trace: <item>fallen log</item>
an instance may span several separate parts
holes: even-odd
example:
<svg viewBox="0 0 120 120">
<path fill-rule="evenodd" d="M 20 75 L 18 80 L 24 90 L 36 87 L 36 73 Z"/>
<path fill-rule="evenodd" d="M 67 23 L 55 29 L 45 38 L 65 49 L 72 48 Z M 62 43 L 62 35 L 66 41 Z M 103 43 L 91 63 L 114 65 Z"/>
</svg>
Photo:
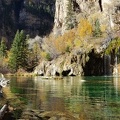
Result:
<svg viewBox="0 0 120 120">
<path fill-rule="evenodd" d="M 8 109 L 8 102 L 4 105 L 3 106 L 0 110 L 0 119 L 2 119 L 2 118 Z"/>
</svg>

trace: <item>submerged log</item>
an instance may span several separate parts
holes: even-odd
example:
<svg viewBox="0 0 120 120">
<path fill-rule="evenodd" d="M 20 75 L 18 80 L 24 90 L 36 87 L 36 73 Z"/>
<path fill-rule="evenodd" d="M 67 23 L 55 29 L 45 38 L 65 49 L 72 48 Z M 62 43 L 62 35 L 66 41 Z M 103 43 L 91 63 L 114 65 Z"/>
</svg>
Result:
<svg viewBox="0 0 120 120">
<path fill-rule="evenodd" d="M 8 109 L 8 102 L 4 105 L 3 106 L 0 110 L 0 119 L 2 119 L 2 118 Z"/>
</svg>

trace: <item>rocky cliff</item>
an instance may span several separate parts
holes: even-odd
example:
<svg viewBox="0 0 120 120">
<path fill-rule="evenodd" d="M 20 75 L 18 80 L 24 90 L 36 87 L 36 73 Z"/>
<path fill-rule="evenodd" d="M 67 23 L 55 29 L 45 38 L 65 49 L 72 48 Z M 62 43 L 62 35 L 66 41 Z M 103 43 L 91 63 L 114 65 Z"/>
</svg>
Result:
<svg viewBox="0 0 120 120">
<path fill-rule="evenodd" d="M 71 11 L 72 19 L 75 19 L 72 22 L 76 20 L 77 23 L 79 23 L 80 19 L 85 17 L 93 20 L 97 18 L 99 19 L 101 25 L 103 25 L 107 27 L 107 31 L 116 30 L 116 31 L 120 30 L 120 1 L 118 0 L 56 0 L 56 7 L 54 25 L 54 34 L 63 34 L 67 28 L 68 19 L 66 18 L 69 18 L 70 11 Z M 69 19 L 69 22 L 71 22 L 71 19 Z M 70 4 L 72 4 L 71 7 L 70 9 Z"/>
<path fill-rule="evenodd" d="M 49 76 L 51 75 L 55 76 L 56 75 L 60 76 L 61 75 L 65 76 L 70 75 L 103 75 L 105 72 L 104 66 L 103 64 L 107 62 L 114 65 L 114 59 L 111 63 L 107 61 L 109 61 L 109 57 L 104 56 L 104 51 L 108 46 L 110 42 L 113 37 L 113 35 L 116 36 L 120 35 L 120 0 L 78 0 L 34 0 L 0 0 L 0 18 L 1 16 L 0 25 L 1 29 L 0 30 L 0 37 L 5 37 L 9 40 L 13 38 L 17 29 L 21 29 L 25 30 L 26 34 L 30 34 L 31 37 L 38 35 L 43 36 L 49 34 L 54 26 L 53 31 L 55 35 L 60 35 L 65 33 L 65 31 L 75 28 L 79 24 L 80 20 L 84 18 L 88 20 L 94 27 L 96 20 L 99 20 L 100 26 L 107 34 L 102 36 L 98 36 L 101 38 L 95 38 L 94 43 L 89 42 L 93 39 L 92 37 L 90 41 L 88 37 L 86 42 L 84 47 L 84 44 L 74 49 L 74 46 L 71 51 L 66 49 L 67 52 L 65 54 L 61 54 L 52 60 L 48 61 L 41 60 L 39 66 L 37 66 L 34 72 L 37 74 Z M 113 70 L 113 67 L 109 72 L 110 74 Z M 46 52 L 44 48 L 40 48 L 45 52 Z M 51 43 L 49 47 L 50 49 L 52 44 Z M 103 42 L 98 43 L 99 40 Z M 55 11 L 55 17 L 53 16 Z M 49 49 L 46 51 L 49 53 Z M 113 55 L 113 60 L 115 57 Z M 103 60 L 108 60 L 106 61 Z"/>
<path fill-rule="evenodd" d="M 60 75 L 66 76 L 70 75 L 74 76 L 79 75 L 111 75 L 113 72 L 115 61 L 115 54 L 112 54 L 112 56 L 109 56 L 104 54 L 106 49 L 109 45 L 112 39 L 115 37 L 120 35 L 120 1 L 118 0 L 110 0 L 112 1 L 106 0 L 56 0 L 56 7 L 54 23 L 54 27 L 53 31 L 55 35 L 59 35 L 63 34 L 70 29 L 71 29 L 78 26 L 77 25 L 81 19 L 86 18 L 94 25 L 95 20 L 99 20 L 100 24 L 100 27 L 105 29 L 104 32 L 106 35 L 99 38 L 92 38 L 94 42 L 90 42 L 89 37 L 87 43 L 86 41 L 86 46 L 82 46 L 78 48 L 78 50 L 74 49 L 69 53 L 62 55 L 51 61 L 41 61 L 39 65 L 40 66 L 37 66 L 34 72 L 37 74 L 41 75 L 50 76 L 62 76 Z"/>
<path fill-rule="evenodd" d="M 85 75 L 87 76 L 96 75 L 94 76 L 101 75 L 111 75 L 113 71 L 114 68 L 110 66 L 114 66 L 115 62 L 114 60 L 115 58 L 114 54 L 111 59 L 111 56 L 106 56 L 104 53 L 106 48 L 107 48 L 111 41 L 111 37 L 105 40 L 97 45 L 95 44 L 98 44 L 97 39 L 95 43 L 94 41 L 94 44 L 90 43 L 91 42 L 86 43 L 86 47 L 84 46 L 78 49 L 73 50 L 71 53 L 66 53 L 62 55 L 61 55 L 54 59 L 50 61 L 45 60 L 41 60 L 38 66 L 35 68 L 34 73 L 38 75 L 45 76 L 81 76 Z"/>
</svg>

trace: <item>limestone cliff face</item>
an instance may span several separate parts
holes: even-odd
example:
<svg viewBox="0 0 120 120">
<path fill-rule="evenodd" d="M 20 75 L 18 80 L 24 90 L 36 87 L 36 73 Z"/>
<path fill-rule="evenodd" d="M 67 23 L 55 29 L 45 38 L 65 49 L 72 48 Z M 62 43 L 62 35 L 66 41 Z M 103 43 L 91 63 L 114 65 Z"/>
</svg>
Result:
<svg viewBox="0 0 120 120">
<path fill-rule="evenodd" d="M 101 38 L 101 43 L 97 43 L 97 40 L 95 44 L 89 43 L 91 44 L 88 43 L 86 49 L 85 47 L 81 48 L 78 48 L 78 50 L 74 50 L 70 53 L 60 56 L 57 58 L 51 61 L 41 61 L 41 63 L 36 68 L 34 72 L 37 74 L 41 75 L 50 76 L 59 76 L 64 75 L 62 76 L 75 75 L 87 75 L 85 76 L 94 75 L 111 75 L 114 68 L 109 65 L 114 65 L 114 60 L 115 58 L 113 56 L 111 63 L 109 57 L 105 55 L 104 54 L 105 49 L 107 48 L 110 42 L 112 37 L 115 37 L 111 35 L 114 35 L 120 31 L 120 0 L 56 0 L 56 6 L 54 24 L 54 29 L 53 31 L 55 35 L 59 35 L 64 33 L 65 31 L 69 29 L 68 27 L 68 23 L 79 23 L 80 19 L 87 18 L 94 25 L 95 20 L 99 20 L 101 26 L 105 27 L 105 32 L 109 34 L 108 35 Z M 69 27 L 75 27 L 73 26 L 75 25 L 71 26 Z M 112 33 L 113 33 L 115 34 L 111 34 Z"/>
<path fill-rule="evenodd" d="M 120 28 L 120 1 L 118 0 L 71 0 L 71 3 L 70 2 L 70 0 L 56 0 L 56 8 L 54 24 L 54 33 L 57 34 L 64 33 L 66 29 L 66 19 L 69 11 L 68 6 L 69 4 L 73 4 L 72 5 L 72 10 L 76 18 L 76 22 L 79 22 L 80 19 L 84 17 L 87 17 L 89 19 L 93 19 L 98 18 L 101 24 L 107 26 L 107 30 L 110 31 L 116 29 L 118 31 Z M 71 17 L 73 17 L 72 15 Z"/>
<path fill-rule="evenodd" d="M 67 8 L 68 4 L 69 4 L 68 0 L 56 0 L 56 8 L 55 13 L 54 26 L 54 31 L 55 33 L 58 29 L 58 32 L 60 32 L 64 31 L 66 27 L 65 24 L 65 20 L 67 16 L 68 11 Z"/>
</svg>

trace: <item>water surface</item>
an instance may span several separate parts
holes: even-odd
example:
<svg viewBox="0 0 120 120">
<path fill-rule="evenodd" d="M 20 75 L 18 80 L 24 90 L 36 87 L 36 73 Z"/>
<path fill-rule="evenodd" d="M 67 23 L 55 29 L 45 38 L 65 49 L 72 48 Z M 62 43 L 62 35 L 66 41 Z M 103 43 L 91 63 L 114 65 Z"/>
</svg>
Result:
<svg viewBox="0 0 120 120">
<path fill-rule="evenodd" d="M 67 77 L 63 79 L 59 80 L 51 79 L 42 79 L 42 78 L 38 76 L 36 77 L 13 77 L 11 78 L 10 87 L 12 92 L 18 95 L 25 101 L 26 101 L 26 109 L 34 109 L 46 111 L 60 111 L 70 113 L 77 117 L 88 120 L 88 119 L 93 120 L 119 120 L 120 118 L 120 78 L 118 77 L 104 77 L 106 76 L 100 77 Z"/>
</svg>

